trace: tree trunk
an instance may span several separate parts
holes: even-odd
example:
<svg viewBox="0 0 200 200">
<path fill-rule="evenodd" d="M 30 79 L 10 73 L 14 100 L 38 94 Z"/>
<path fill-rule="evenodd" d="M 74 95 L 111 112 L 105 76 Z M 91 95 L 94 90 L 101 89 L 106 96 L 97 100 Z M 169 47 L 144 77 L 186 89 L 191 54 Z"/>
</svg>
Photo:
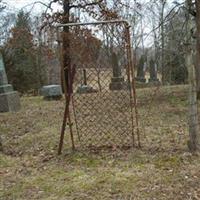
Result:
<svg viewBox="0 0 200 200">
<path fill-rule="evenodd" d="M 200 150 L 200 142 L 199 144 L 200 139 L 199 128 L 198 113 L 197 98 L 196 87 L 196 83 L 195 68 L 193 62 L 193 58 L 192 51 L 189 51 L 187 56 L 186 57 L 186 64 L 188 68 L 189 78 L 189 131 L 190 139 L 188 143 L 188 146 L 191 151 L 193 151 Z"/>
<path fill-rule="evenodd" d="M 161 65 L 162 69 L 161 67 L 162 71 L 162 83 L 165 84 L 166 82 L 166 75 L 165 62 L 164 60 L 165 54 L 164 50 L 165 46 L 165 37 L 164 33 L 165 35 L 164 30 L 164 14 L 165 4 L 166 4 L 165 0 L 162 0 L 162 4 L 161 19 L 161 23 L 160 21 L 161 25 Z"/>
<path fill-rule="evenodd" d="M 187 32 L 186 42 L 187 46 L 186 51 L 186 64 L 188 69 L 189 79 L 189 133 L 190 139 L 188 142 L 188 146 L 191 151 L 195 151 L 200 150 L 200 137 L 198 115 L 197 95 L 196 74 L 196 72 L 194 64 L 194 55 L 192 39 L 191 32 L 191 27 L 192 21 L 189 13 L 187 13 L 187 28 L 186 32 Z M 186 0 L 186 5 L 189 9 L 190 4 L 190 0 Z"/>
<path fill-rule="evenodd" d="M 71 69 L 70 70 L 71 66 L 70 47 L 70 33 L 69 28 L 70 27 L 67 26 L 63 27 L 63 46 L 62 50 L 63 56 L 63 68 L 61 76 L 62 81 L 62 85 L 63 91 L 67 89 L 68 91 L 69 89 L 69 77 Z M 63 21 L 61 21 L 65 24 L 70 22 L 70 4 L 69 0 L 64 0 L 63 5 L 63 12 L 64 10 L 63 17 Z"/>
<path fill-rule="evenodd" d="M 196 44 L 196 61 L 195 68 L 196 72 L 197 86 L 197 98 L 200 99 L 200 1 L 198 0 L 196 0 L 196 29 L 197 27 L 196 34 L 197 41 Z"/>
</svg>

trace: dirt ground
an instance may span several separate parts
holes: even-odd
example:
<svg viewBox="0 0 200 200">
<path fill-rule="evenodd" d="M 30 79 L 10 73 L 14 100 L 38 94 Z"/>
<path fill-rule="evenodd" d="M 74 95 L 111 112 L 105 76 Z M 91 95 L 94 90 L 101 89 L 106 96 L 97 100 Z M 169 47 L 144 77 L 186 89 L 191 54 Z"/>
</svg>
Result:
<svg viewBox="0 0 200 200">
<path fill-rule="evenodd" d="M 155 199 L 162 200 L 166 199 L 187 200 L 196 200 L 200 199 L 200 156 L 189 153 L 187 147 L 188 136 L 187 119 L 187 86 L 175 86 L 168 87 L 141 89 L 137 89 L 142 148 L 120 149 L 115 147 L 107 149 L 79 149 L 73 152 L 71 148 L 68 129 L 66 133 L 63 155 L 59 156 L 57 154 L 59 136 L 62 120 L 64 105 L 64 101 L 53 101 L 49 102 L 45 101 L 40 97 L 25 97 L 21 98 L 22 108 L 19 113 L 10 113 L 0 114 L 0 133 L 2 137 L 4 151 L 0 155 L 0 199 L 5 200 L 25 200 L 29 199 L 60 200 L 88 200 L 92 199 L 101 200 L 109 200 L 113 199 L 120 200 L 149 200 Z"/>
</svg>

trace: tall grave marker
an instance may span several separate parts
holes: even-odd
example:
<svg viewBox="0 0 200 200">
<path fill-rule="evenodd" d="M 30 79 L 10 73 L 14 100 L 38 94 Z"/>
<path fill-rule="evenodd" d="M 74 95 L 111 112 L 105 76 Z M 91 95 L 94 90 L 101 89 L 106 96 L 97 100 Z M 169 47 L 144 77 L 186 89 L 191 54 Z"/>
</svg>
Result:
<svg viewBox="0 0 200 200">
<path fill-rule="evenodd" d="M 11 84 L 8 84 L 8 81 L 6 73 L 4 64 L 3 59 L 1 52 L 0 53 L 0 112 L 14 112 L 19 110 L 20 108 L 20 100 L 19 95 L 17 91 L 13 91 L 13 88 Z"/>
<path fill-rule="evenodd" d="M 144 55 L 143 54 L 140 58 L 137 68 L 137 74 L 136 81 L 144 83 L 146 82 L 145 75 L 145 65 L 146 59 Z"/>
<path fill-rule="evenodd" d="M 152 58 L 149 63 L 150 67 L 150 75 L 149 82 L 152 83 L 159 83 L 159 79 L 157 77 L 157 67 L 155 62 Z"/>
<path fill-rule="evenodd" d="M 112 52 L 112 61 L 113 77 L 111 78 L 111 82 L 109 86 L 110 90 L 122 90 L 126 88 L 128 86 L 125 84 L 124 77 L 122 75 L 122 70 L 119 64 L 117 54 L 114 52 Z"/>
</svg>

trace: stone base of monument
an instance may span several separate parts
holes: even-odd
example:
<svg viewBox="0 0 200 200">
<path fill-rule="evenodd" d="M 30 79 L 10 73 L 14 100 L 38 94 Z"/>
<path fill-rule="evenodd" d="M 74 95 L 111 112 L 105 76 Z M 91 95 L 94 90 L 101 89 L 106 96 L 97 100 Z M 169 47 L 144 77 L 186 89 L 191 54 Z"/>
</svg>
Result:
<svg viewBox="0 0 200 200">
<path fill-rule="evenodd" d="M 156 79 L 151 79 L 150 77 L 149 82 L 150 83 L 156 83 L 154 84 L 159 83 L 160 83 L 159 79 L 154 78 Z"/>
<path fill-rule="evenodd" d="M 116 90 L 124 90 L 128 89 L 128 82 L 127 84 L 124 80 L 124 77 L 113 77 L 112 79 L 111 77 L 111 82 L 109 86 L 109 89 L 113 91 Z"/>
<path fill-rule="evenodd" d="M 44 98 L 44 100 L 60 100 L 62 97 L 62 89 L 60 85 L 46 85 L 48 86 L 43 86 L 40 91 L 40 93 Z"/>
<path fill-rule="evenodd" d="M 98 91 L 91 87 L 92 86 L 86 85 L 80 85 L 77 90 L 76 92 L 79 94 L 93 93 L 97 93 Z"/>
<path fill-rule="evenodd" d="M 19 110 L 20 110 L 20 100 L 19 93 L 15 91 L 13 91 L 9 92 L 0 94 L 0 112 L 15 112 Z"/>
<path fill-rule="evenodd" d="M 146 83 L 146 79 L 142 77 L 136 77 L 135 80 L 142 83 Z"/>
<path fill-rule="evenodd" d="M 147 83 L 136 81 L 135 83 L 135 87 L 138 88 L 144 88 L 148 87 L 148 83 Z"/>
<path fill-rule="evenodd" d="M 11 84 L 6 84 L 8 85 L 4 85 L 0 86 L 0 94 L 3 93 L 12 92 L 13 90 L 13 88 Z"/>
</svg>

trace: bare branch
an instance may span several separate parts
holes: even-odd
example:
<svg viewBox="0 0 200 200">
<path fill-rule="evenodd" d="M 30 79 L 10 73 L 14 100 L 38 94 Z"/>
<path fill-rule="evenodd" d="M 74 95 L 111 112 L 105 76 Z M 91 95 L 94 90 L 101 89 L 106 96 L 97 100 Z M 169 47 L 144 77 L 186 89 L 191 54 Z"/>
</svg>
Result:
<svg viewBox="0 0 200 200">
<path fill-rule="evenodd" d="M 31 8 L 29 12 L 30 13 L 32 11 L 36 4 L 40 4 L 46 7 L 45 13 L 48 13 L 46 12 L 50 9 L 52 11 L 53 11 L 52 6 L 52 4 L 57 2 L 60 0 L 52 0 L 52 2 L 51 0 L 49 4 L 47 4 L 41 1 L 35 1 L 34 3 L 28 4 L 21 9 L 23 9 L 27 7 L 31 6 Z"/>
<path fill-rule="evenodd" d="M 99 1 L 95 0 L 94 2 L 88 3 L 87 2 L 81 3 L 75 5 L 71 5 L 70 8 L 70 9 L 73 8 L 83 8 L 83 9 L 87 7 L 97 5 L 103 2 L 103 0 L 97 0 Z"/>
</svg>

